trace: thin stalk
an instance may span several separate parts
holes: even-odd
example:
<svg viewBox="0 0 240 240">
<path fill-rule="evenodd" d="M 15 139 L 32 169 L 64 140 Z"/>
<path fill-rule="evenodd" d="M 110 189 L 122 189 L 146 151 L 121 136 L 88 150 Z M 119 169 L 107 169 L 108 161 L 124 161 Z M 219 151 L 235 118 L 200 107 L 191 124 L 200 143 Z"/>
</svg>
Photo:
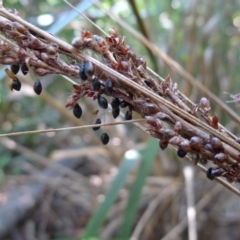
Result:
<svg viewBox="0 0 240 240">
<path fill-rule="evenodd" d="M 135 16 L 137 20 L 138 25 L 141 33 L 142 33 L 145 38 L 149 40 L 149 35 L 145 26 L 144 22 L 139 13 L 139 11 L 137 7 L 136 2 L 135 0 L 129 0 L 129 3 Z M 158 68 L 157 59 L 156 57 L 150 49 L 146 47 L 146 49 L 148 53 L 153 65 L 154 71 L 157 71 Z"/>
<path fill-rule="evenodd" d="M 136 123 L 143 122 L 146 120 L 144 119 L 133 119 L 135 120 L 130 120 L 124 121 L 114 122 L 98 124 L 94 124 L 81 126 L 73 127 L 60 128 L 41 130 L 36 130 L 30 131 L 16 132 L 12 133 L 0 134 L 0 137 L 9 137 L 26 135 L 39 134 L 43 133 L 56 132 L 66 131 L 83 129 L 88 128 L 104 126 L 110 126 L 123 124 Z"/>
</svg>

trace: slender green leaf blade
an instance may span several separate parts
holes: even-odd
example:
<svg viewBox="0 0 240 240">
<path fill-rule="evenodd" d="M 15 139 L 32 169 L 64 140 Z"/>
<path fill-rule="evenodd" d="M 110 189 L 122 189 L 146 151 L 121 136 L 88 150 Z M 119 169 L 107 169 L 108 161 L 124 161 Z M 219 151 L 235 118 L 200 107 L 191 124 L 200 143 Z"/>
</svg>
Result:
<svg viewBox="0 0 240 240">
<path fill-rule="evenodd" d="M 83 239 L 85 239 L 91 237 L 97 236 L 98 232 L 98 231 L 106 216 L 110 208 L 116 199 L 118 195 L 120 190 L 123 186 L 127 178 L 131 171 L 135 168 L 137 164 L 140 160 L 140 156 L 138 152 L 134 150 L 130 150 L 126 152 L 124 159 L 119 168 L 119 171 L 114 180 L 106 195 L 106 197 L 104 201 L 100 206 L 98 210 L 95 213 L 86 227 Z"/>
<path fill-rule="evenodd" d="M 128 203 L 124 214 L 122 225 L 120 229 L 120 239 L 129 239 L 134 222 L 140 197 L 141 197 L 141 193 L 144 186 L 145 181 L 150 171 L 152 165 L 155 159 L 157 154 L 159 151 L 159 146 L 158 141 L 152 138 L 150 138 L 146 147 L 142 154 L 142 160 L 140 168 L 135 180 L 135 181 L 132 187 L 131 193 L 129 197 Z"/>
</svg>

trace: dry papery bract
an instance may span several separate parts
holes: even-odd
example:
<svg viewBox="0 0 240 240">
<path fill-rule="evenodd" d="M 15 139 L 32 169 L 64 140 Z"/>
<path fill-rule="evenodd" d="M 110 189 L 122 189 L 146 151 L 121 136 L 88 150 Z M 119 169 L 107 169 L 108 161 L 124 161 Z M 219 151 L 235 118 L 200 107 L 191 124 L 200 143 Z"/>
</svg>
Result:
<svg viewBox="0 0 240 240">
<path fill-rule="evenodd" d="M 136 112 L 142 116 L 146 121 L 145 127 L 150 135 L 159 140 L 159 145 L 162 150 L 166 149 L 168 144 L 176 146 L 178 149 L 177 153 L 179 157 L 191 156 L 195 165 L 199 162 L 204 164 L 211 160 L 214 167 L 208 169 L 207 173 L 207 177 L 211 179 L 215 177 L 222 176 L 231 182 L 235 181 L 240 183 L 240 155 L 238 149 L 234 149 L 232 142 L 238 143 L 238 138 L 232 134 L 219 124 L 218 116 L 212 116 L 210 102 L 204 97 L 196 105 L 186 98 L 183 94 L 178 91 L 177 84 L 168 76 L 165 80 L 161 82 L 149 73 L 146 61 L 141 57 L 137 56 L 131 48 L 125 42 L 124 37 L 119 36 L 117 32 L 114 28 L 109 28 L 109 35 L 105 37 L 92 34 L 90 31 L 82 30 L 80 35 L 72 41 L 72 45 L 78 53 L 88 52 L 83 50 L 93 51 L 101 63 L 128 78 L 130 82 L 137 84 L 165 99 L 174 106 L 174 109 L 183 111 L 194 120 L 196 119 L 200 120 L 219 133 L 230 141 L 223 141 L 209 133 L 204 128 L 198 127 L 181 116 L 164 105 L 153 100 L 149 94 L 145 94 L 137 90 L 134 85 L 126 84 L 113 74 L 102 70 L 98 65 L 90 61 L 86 60 L 79 63 L 79 58 L 76 57 L 72 51 L 68 51 L 52 38 L 43 37 L 16 21 L 9 20 L 5 17 L 0 17 L 0 31 L 5 37 L 15 43 L 17 46 L 3 40 L 0 41 L 0 63 L 7 65 L 22 65 L 26 64 L 37 76 L 44 76 L 50 74 L 59 74 L 78 79 L 79 84 L 74 84 L 72 93 L 66 103 L 66 107 L 71 109 L 77 106 L 79 99 L 85 96 L 98 101 L 100 107 L 106 108 L 105 95 L 118 102 L 117 108 L 112 108 L 119 110 L 119 107 L 127 108 L 125 118 L 127 120 L 132 118 L 132 112 Z M 67 62 L 61 59 L 62 54 L 71 59 Z M 11 13 L 21 19 L 16 11 Z M 119 115 L 113 111 L 114 117 Z"/>
</svg>

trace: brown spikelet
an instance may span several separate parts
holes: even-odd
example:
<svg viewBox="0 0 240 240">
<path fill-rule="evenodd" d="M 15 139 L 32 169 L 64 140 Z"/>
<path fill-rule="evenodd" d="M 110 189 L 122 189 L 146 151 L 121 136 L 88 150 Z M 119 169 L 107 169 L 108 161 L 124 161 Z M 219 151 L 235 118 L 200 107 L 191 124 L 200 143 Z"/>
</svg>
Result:
<svg viewBox="0 0 240 240">
<path fill-rule="evenodd" d="M 8 13 L 3 7 L 0 11 L 5 13 L 4 17 L 0 16 L 0 30 L 3 35 L 16 43 L 18 47 L 13 47 L 1 40 L 0 45 L 0 64 L 20 64 L 31 66 L 31 70 L 37 75 L 42 76 L 50 74 L 59 74 L 80 80 L 73 87 L 73 91 L 70 95 L 65 106 L 76 111 L 77 101 L 85 96 L 97 102 L 102 109 L 108 109 L 108 101 L 103 95 L 119 100 L 119 105 L 125 112 L 125 120 L 131 120 L 134 111 L 148 122 L 144 126 L 147 132 L 160 141 L 160 148 L 164 149 L 171 145 L 178 149 L 176 154 L 182 158 L 186 156 L 193 156 L 196 164 L 203 159 L 213 163 L 217 170 L 212 170 L 207 173 L 211 178 L 220 175 L 233 181 L 240 181 L 240 146 L 235 136 L 227 131 L 219 122 L 218 116 L 211 116 L 211 102 L 203 96 L 197 104 L 193 103 L 178 90 L 178 86 L 169 75 L 160 82 L 148 69 L 147 63 L 142 56 L 138 56 L 126 43 L 127 39 L 119 35 L 116 29 L 110 28 L 108 37 L 93 35 L 89 30 L 83 30 L 80 36 L 73 40 L 72 45 L 63 42 L 51 35 L 40 31 L 34 32 L 30 31 L 31 27 L 25 21 L 17 24 L 12 19 L 22 19 L 12 12 L 12 17 L 7 19 Z M 98 53 L 98 60 L 82 53 L 82 49 Z M 102 138 L 102 143 L 107 144 L 110 139 L 106 133 Z M 99 79 L 97 90 L 93 88 L 93 79 Z M 16 80 L 7 69 L 6 73 L 11 76 L 12 82 Z M 217 138 L 220 142 L 221 147 L 217 148 Z M 118 116 L 119 106 L 116 112 L 114 116 Z M 10 89 L 14 89 L 14 85 L 10 85 Z M 78 110 L 77 118 L 81 116 Z M 68 58 L 62 58 L 63 54 Z"/>
</svg>

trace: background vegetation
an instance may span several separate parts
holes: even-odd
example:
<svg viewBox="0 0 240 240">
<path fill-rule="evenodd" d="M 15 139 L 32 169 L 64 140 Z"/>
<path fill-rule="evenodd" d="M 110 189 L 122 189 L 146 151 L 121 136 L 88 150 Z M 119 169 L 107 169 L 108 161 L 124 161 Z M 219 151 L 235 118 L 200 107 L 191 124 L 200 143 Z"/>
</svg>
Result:
<svg viewBox="0 0 240 240">
<path fill-rule="evenodd" d="M 0 203 L 0 223 L 7 215 L 6 202 L 12 201 L 11 196 L 16 204 L 21 202 L 21 196 L 32 197 L 34 203 L 32 207 L 23 205 L 27 210 L 20 219 L 20 224 L 11 224 L 12 228 L 7 229 L 8 235 L 0 239 L 66 239 L 79 237 L 102 239 L 141 239 L 188 239 L 187 209 L 188 205 L 185 197 L 186 180 L 183 171 L 188 163 L 184 160 L 178 158 L 171 150 L 160 151 L 158 143 L 132 124 L 123 126 L 114 126 L 102 128 L 98 133 L 91 129 L 47 134 L 31 135 L 0 139 L 0 180 L 1 186 Z M 230 98 L 229 93 L 238 94 L 240 46 L 239 32 L 240 28 L 240 3 L 236 1 L 227 2 L 223 0 L 209 1 L 194 1 L 172 0 L 159 1 L 149 0 L 122 1 L 107 0 L 101 1 L 108 11 L 118 15 L 129 25 L 146 35 L 149 39 L 224 102 Z M 46 76 L 41 79 L 45 92 L 37 98 L 30 85 L 25 85 L 20 93 L 11 92 L 2 67 L 0 75 L 0 113 L 1 133 L 92 124 L 94 120 L 93 112 L 98 108 L 97 103 L 86 99 L 82 100 L 83 115 L 81 120 L 76 120 L 70 111 L 66 110 L 64 106 L 73 87 L 60 76 Z M 239 239 L 239 199 L 214 181 L 209 181 L 203 173 L 193 167 L 194 176 L 192 180 L 193 188 L 191 194 L 195 197 L 197 216 L 197 234 L 199 239 Z M 50 0 L 35 1 L 31 0 L 18 1 L 10 0 L 3 2 L 6 8 L 17 9 L 22 17 L 32 23 L 68 42 L 78 35 L 82 29 L 87 29 L 96 34 L 103 34 L 62 1 Z M 70 1 L 75 6 L 105 31 L 113 25 L 136 53 L 146 59 L 150 67 L 163 77 L 169 75 L 178 83 L 179 89 L 196 103 L 204 95 L 192 86 L 162 59 L 151 53 L 130 33 L 113 21 L 108 16 L 92 3 L 84 1 Z M 224 111 L 212 103 L 212 111 L 217 113 L 222 124 L 235 134 L 239 135 L 239 128 Z M 102 131 L 107 131 L 112 139 L 106 147 L 101 144 L 99 137 Z M 99 116 L 106 121 L 113 121 L 111 112 L 100 110 Z M 46 13 L 54 19 L 50 25 L 40 25 L 39 19 L 45 15 L 44 23 L 47 24 Z M 232 103 L 231 107 L 237 113 L 239 108 Z M 55 162 L 59 162 L 66 167 L 59 167 Z M 22 214 L 16 210 L 13 214 L 17 216 Z M 129 149 L 138 151 L 125 154 Z M 33 83 L 32 75 L 27 77 Z"/>
</svg>

